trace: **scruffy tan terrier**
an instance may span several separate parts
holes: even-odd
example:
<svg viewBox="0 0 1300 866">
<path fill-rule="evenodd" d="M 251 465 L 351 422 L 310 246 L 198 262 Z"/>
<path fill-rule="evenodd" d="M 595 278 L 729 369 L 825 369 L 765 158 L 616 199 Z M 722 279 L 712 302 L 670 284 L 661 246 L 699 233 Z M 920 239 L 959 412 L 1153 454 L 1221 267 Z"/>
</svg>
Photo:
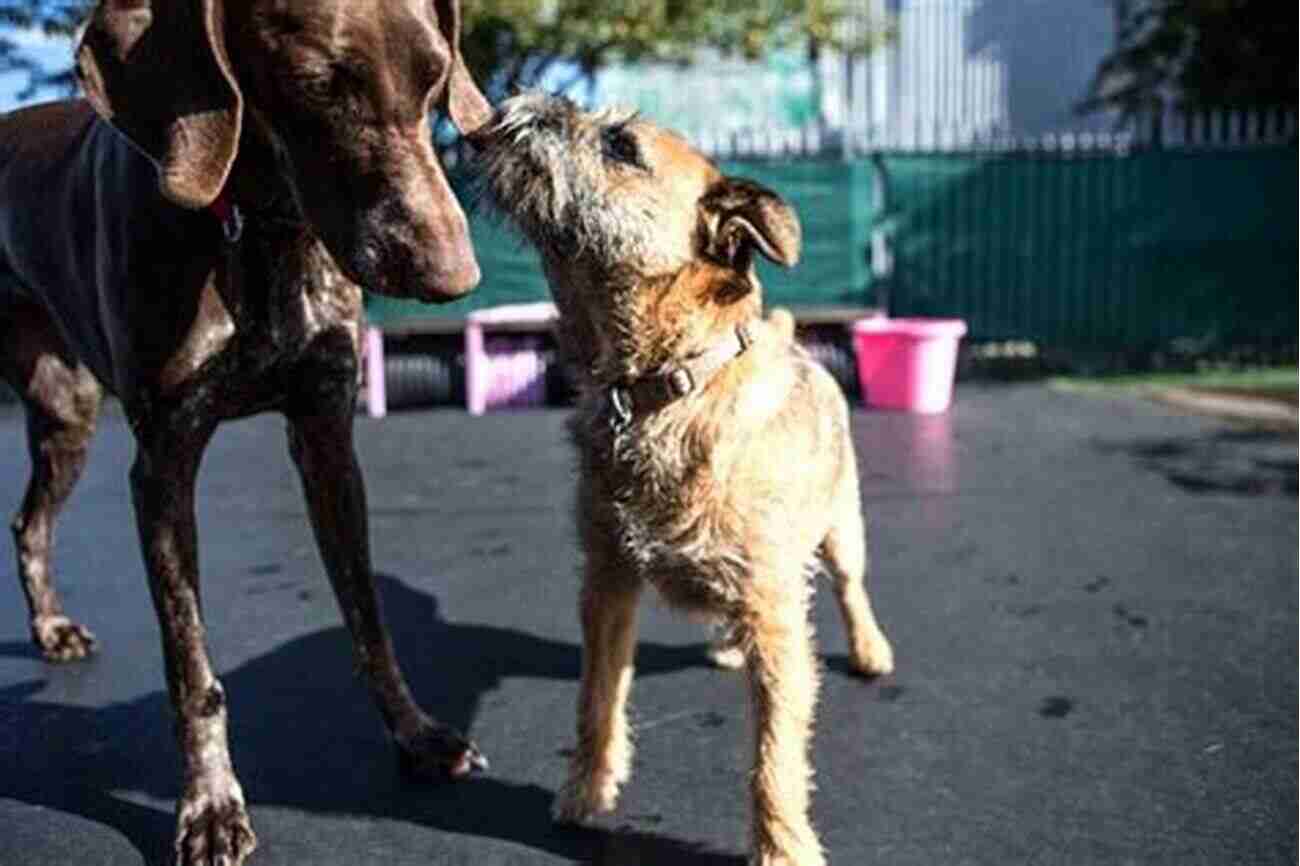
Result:
<svg viewBox="0 0 1300 866">
<path fill-rule="evenodd" d="M 557 821 L 578 822 L 614 808 L 620 786 L 629 776 L 632 750 L 626 706 L 632 678 L 637 601 L 646 581 L 675 607 L 721 622 L 749 672 L 755 729 L 752 861 L 763 866 L 814 866 L 825 861 L 809 818 L 809 744 L 818 679 L 809 614 L 811 566 L 819 553 L 831 575 L 850 636 L 852 665 L 864 675 L 881 675 L 893 669 L 892 649 L 875 621 L 863 584 L 867 556 L 846 402 L 832 378 L 792 341 L 788 315 L 774 322 L 761 319 L 761 293 L 752 262 L 755 251 L 787 267 L 797 263 L 801 230 L 793 210 L 774 193 L 753 182 L 726 176 L 680 138 L 626 112 L 584 113 L 562 98 L 528 94 L 505 101 L 494 124 L 477 138 L 485 193 L 539 250 L 560 316 L 560 343 L 577 373 L 579 397 L 570 432 L 580 455 L 577 518 L 586 561 L 580 607 L 584 642 L 577 748 L 554 811 Z"/>
</svg>

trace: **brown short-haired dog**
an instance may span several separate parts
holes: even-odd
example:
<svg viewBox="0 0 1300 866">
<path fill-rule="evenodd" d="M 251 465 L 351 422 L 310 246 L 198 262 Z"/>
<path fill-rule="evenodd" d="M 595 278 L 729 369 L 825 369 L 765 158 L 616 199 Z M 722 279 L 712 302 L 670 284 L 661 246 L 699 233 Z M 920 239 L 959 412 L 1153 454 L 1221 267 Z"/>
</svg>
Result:
<svg viewBox="0 0 1300 866">
<path fill-rule="evenodd" d="M 479 138 L 486 193 L 539 249 L 559 312 L 562 345 L 577 370 L 580 394 L 571 432 L 581 457 L 577 514 L 586 561 L 580 609 L 585 643 L 576 752 L 554 813 L 560 821 L 578 821 L 613 808 L 632 756 L 625 708 L 632 677 L 636 603 L 646 580 L 673 606 L 722 621 L 744 655 L 753 697 L 757 741 L 752 778 L 754 863 L 811 866 L 825 860 L 808 816 L 808 746 L 819 674 L 808 617 L 809 567 L 819 553 L 830 571 L 850 634 L 852 665 L 866 675 L 891 671 L 892 651 L 873 616 L 863 585 L 867 557 L 846 403 L 831 377 L 791 340 L 789 322 L 762 321 L 760 288 L 753 269 L 754 251 L 789 267 L 799 258 L 800 228 L 794 212 L 776 194 L 754 183 L 725 176 L 681 139 L 627 113 L 583 113 L 564 99 L 530 94 L 509 100 Z"/>
<path fill-rule="evenodd" d="M 102 394 L 117 394 L 138 447 L 129 476 L 141 546 L 157 617 L 184 772 L 176 813 L 175 860 L 181 866 L 239 866 L 256 844 L 228 745 L 226 694 L 209 654 L 202 607 L 195 499 L 200 461 L 220 422 L 265 411 L 282 411 L 320 553 L 354 644 L 356 660 L 408 772 L 434 777 L 466 775 L 484 762 L 472 743 L 422 710 L 409 691 L 381 613 L 370 556 L 364 484 L 352 441 L 361 353 L 362 287 L 388 295 L 448 301 L 472 289 L 480 277 L 465 218 L 431 147 L 427 116 L 436 107 L 465 131 L 493 118 L 458 52 L 461 9 L 455 0 L 97 0 L 75 54 L 87 100 L 66 100 L 0 115 L 0 374 L 26 403 L 32 474 L 13 531 L 33 641 L 51 662 L 84 658 L 96 645 L 90 630 L 64 613 L 50 562 L 54 522 L 85 464 Z"/>
</svg>

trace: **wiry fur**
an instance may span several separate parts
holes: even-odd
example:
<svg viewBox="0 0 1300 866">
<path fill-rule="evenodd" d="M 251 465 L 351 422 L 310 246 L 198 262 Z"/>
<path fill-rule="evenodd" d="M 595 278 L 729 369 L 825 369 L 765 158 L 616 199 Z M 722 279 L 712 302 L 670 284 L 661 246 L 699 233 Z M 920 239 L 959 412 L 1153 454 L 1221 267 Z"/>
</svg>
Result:
<svg viewBox="0 0 1300 866">
<path fill-rule="evenodd" d="M 506 102 L 497 124 L 479 138 L 487 195 L 539 249 L 561 317 L 562 342 L 578 373 L 580 398 L 570 429 L 580 457 L 578 523 L 586 559 L 581 609 L 585 645 L 576 753 L 555 810 L 558 820 L 579 820 L 612 809 L 632 759 L 626 705 L 631 683 L 636 604 L 642 585 L 649 581 L 672 606 L 720 620 L 749 672 L 756 733 L 752 791 L 754 861 L 763 865 L 814 866 L 825 859 L 808 818 L 808 747 L 818 676 L 808 615 L 811 586 L 806 566 L 823 554 L 849 627 L 853 665 L 865 675 L 892 670 L 892 649 L 874 620 L 863 586 L 867 558 L 846 403 L 830 376 L 794 343 L 788 313 L 762 322 L 760 289 L 751 264 L 754 250 L 788 264 L 798 257 L 799 231 L 793 212 L 773 192 L 726 176 L 675 136 L 625 115 L 585 114 L 563 100 L 531 95 Z M 662 371 L 704 352 L 741 323 L 750 323 L 755 342 L 692 393 L 653 411 L 638 411 L 624 430 L 610 425 L 609 388 Z M 613 125 L 635 137 L 634 161 L 611 158 L 608 139 Z"/>
<path fill-rule="evenodd" d="M 505 147 L 487 154 L 482 165 L 497 187 L 511 189 L 514 202 L 510 215 L 539 243 L 581 251 L 589 246 L 608 261 L 639 257 L 654 238 L 654 213 L 636 208 L 588 182 L 593 154 L 591 138 L 601 127 L 630 123 L 636 116 L 629 110 L 608 109 L 591 115 L 591 123 L 571 131 L 561 128 L 561 136 L 550 134 L 550 126 L 538 129 L 536 111 L 546 103 L 530 101 L 526 98 L 507 102 L 493 133 Z M 500 156 L 507 150 L 529 152 L 537 162 L 556 166 L 555 172 L 539 173 L 526 169 L 528 164 Z M 556 111 L 547 116 L 547 124 L 562 125 L 570 121 L 568 114 Z M 585 148 L 569 148 L 565 140 L 571 137 Z"/>
</svg>

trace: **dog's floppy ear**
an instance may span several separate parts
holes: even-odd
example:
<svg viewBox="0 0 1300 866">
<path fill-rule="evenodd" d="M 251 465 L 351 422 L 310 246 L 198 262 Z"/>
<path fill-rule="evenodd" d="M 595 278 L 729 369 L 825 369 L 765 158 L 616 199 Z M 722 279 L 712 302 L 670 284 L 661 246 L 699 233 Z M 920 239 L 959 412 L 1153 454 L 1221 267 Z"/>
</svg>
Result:
<svg viewBox="0 0 1300 866">
<path fill-rule="evenodd" d="M 435 0 L 434 6 L 438 21 L 438 27 L 450 50 L 451 65 L 444 91 L 439 98 L 439 103 L 452 122 L 463 135 L 469 135 L 487 124 L 493 118 L 493 109 L 475 83 L 464 62 L 460 49 L 461 13 L 459 0 Z"/>
<path fill-rule="evenodd" d="M 746 179 L 726 177 L 713 185 L 700 200 L 706 231 L 706 253 L 714 260 L 746 273 L 752 261 L 752 253 L 756 250 L 772 261 L 786 267 L 792 267 L 798 262 L 801 248 L 801 227 L 795 212 L 780 196 L 760 184 Z"/>
<path fill-rule="evenodd" d="M 242 96 L 233 76 L 223 34 L 224 0 L 185 2 L 178 0 L 100 0 L 90 17 L 76 52 L 78 73 L 90 103 L 102 115 L 159 165 L 161 190 L 165 197 L 182 206 L 196 209 L 210 205 L 222 189 L 237 152 L 242 120 Z"/>
</svg>

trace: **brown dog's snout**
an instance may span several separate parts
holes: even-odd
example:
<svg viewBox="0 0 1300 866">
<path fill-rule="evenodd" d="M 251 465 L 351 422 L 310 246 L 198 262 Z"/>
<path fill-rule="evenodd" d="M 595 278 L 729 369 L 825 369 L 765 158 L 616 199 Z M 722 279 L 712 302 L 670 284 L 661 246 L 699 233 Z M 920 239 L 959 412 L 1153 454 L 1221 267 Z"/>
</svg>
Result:
<svg viewBox="0 0 1300 866">
<path fill-rule="evenodd" d="M 297 190 L 304 213 L 349 279 L 378 294 L 440 303 L 456 299 L 475 289 L 481 278 L 466 215 L 429 145 L 412 134 L 410 144 L 399 136 L 391 136 L 378 156 L 365 153 L 370 170 L 339 176 L 337 184 L 299 184 Z M 316 164 L 316 153 L 309 153 L 299 166 L 299 175 L 330 175 L 330 166 Z"/>
<path fill-rule="evenodd" d="M 351 233 L 358 241 L 340 263 L 356 281 L 379 294 L 438 302 L 454 300 L 473 290 L 481 280 L 481 272 L 472 246 L 467 219 L 454 198 L 438 209 L 430 208 L 421 201 L 409 201 L 395 195 L 364 214 Z"/>
<path fill-rule="evenodd" d="M 463 296 L 476 288 L 481 279 L 481 271 L 472 247 L 465 218 L 461 213 L 459 226 L 444 227 L 426 249 L 429 262 L 422 267 L 416 266 L 416 273 L 427 273 L 424 286 L 412 294 L 428 300 L 452 300 Z"/>
<path fill-rule="evenodd" d="M 477 286 L 481 278 L 481 271 L 472 245 L 468 222 L 465 213 L 440 172 L 433 189 L 437 205 L 431 208 L 426 205 L 422 208 L 424 218 L 413 220 L 415 228 L 412 246 L 416 275 L 424 274 L 424 284 L 411 293 L 426 300 L 451 300 L 465 295 Z M 418 208 L 425 203 L 418 200 L 409 205 Z"/>
<path fill-rule="evenodd" d="M 394 292 L 431 301 L 447 301 L 461 297 L 475 288 L 481 279 L 481 273 L 472 244 L 467 217 L 444 172 L 425 141 L 410 147 L 402 170 L 393 172 L 398 179 L 388 206 L 381 210 L 378 228 L 397 242 L 398 258 L 406 261 L 411 269 L 406 286 Z"/>
</svg>

